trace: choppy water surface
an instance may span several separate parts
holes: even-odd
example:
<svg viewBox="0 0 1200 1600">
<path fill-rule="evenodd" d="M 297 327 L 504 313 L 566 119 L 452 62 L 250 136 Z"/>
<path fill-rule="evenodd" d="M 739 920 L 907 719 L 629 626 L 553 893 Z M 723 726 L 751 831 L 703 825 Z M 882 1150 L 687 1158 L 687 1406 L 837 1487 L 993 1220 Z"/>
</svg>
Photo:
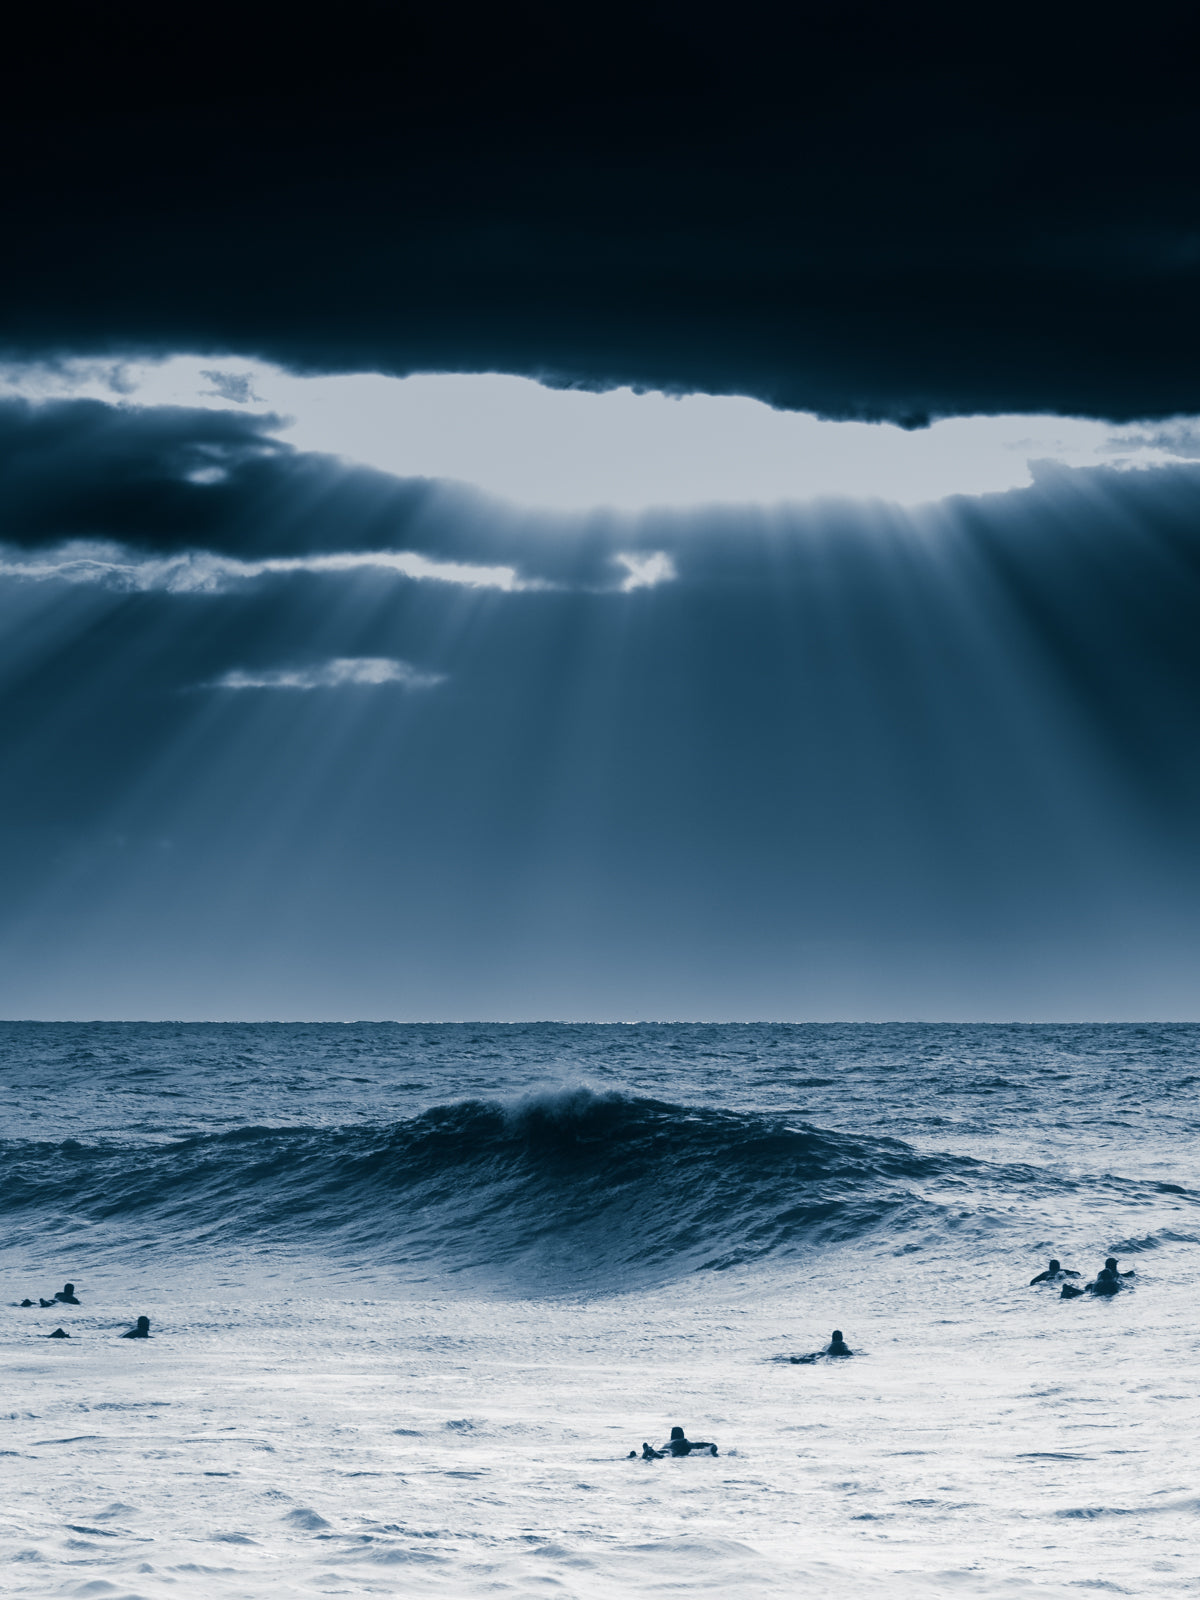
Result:
<svg viewBox="0 0 1200 1600">
<path fill-rule="evenodd" d="M 660 1593 L 688 1587 L 768 1594 L 1076 1593 L 1080 1587 L 1163 1595 L 1200 1592 L 1197 1285 L 1200 1244 L 1200 1027 L 128 1025 L 0 1024 L 6 1303 L 75 1281 L 81 1308 L 3 1311 L 9 1493 L 0 1542 L 13 1593 L 256 1596 L 272 1593 Z M 1112 1303 L 1026 1287 L 1051 1252 L 1091 1276 L 1111 1250 L 1137 1272 Z M 717 1461 L 626 1462 L 625 1451 L 679 1423 L 722 1444 Z M 862 1357 L 798 1368 L 777 1358 L 819 1346 L 836 1323 Z M 144 1346 L 116 1338 L 137 1312 L 152 1316 L 156 1337 Z M 72 1340 L 42 1342 L 58 1322 Z"/>
</svg>

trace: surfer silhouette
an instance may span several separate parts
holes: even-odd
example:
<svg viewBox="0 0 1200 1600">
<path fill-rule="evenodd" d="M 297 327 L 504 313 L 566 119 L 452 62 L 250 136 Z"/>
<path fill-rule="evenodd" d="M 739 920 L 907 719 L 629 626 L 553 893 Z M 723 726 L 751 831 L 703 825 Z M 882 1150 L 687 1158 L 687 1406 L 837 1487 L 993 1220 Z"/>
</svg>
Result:
<svg viewBox="0 0 1200 1600">
<path fill-rule="evenodd" d="M 142 1315 L 137 1318 L 136 1325 L 123 1333 L 121 1337 L 127 1339 L 144 1339 L 150 1337 L 149 1328 L 149 1317 Z"/>
<path fill-rule="evenodd" d="M 46 1336 L 51 1339 L 67 1339 L 71 1337 L 65 1330 L 60 1327 L 55 1329 L 52 1333 Z"/>
<path fill-rule="evenodd" d="M 1123 1286 L 1114 1268 L 1106 1266 L 1098 1275 L 1094 1281 L 1086 1286 L 1087 1292 L 1103 1296 L 1112 1296 L 1121 1290 Z"/>
<path fill-rule="evenodd" d="M 1104 1297 L 1110 1297 L 1121 1291 L 1124 1286 L 1120 1280 L 1120 1276 L 1113 1267 L 1106 1265 L 1094 1280 L 1081 1288 L 1068 1284 L 1063 1285 L 1060 1298 L 1075 1298 L 1087 1293 Z"/>
<path fill-rule="evenodd" d="M 77 1305 L 81 1303 L 75 1296 L 74 1285 L 69 1282 L 64 1285 L 62 1290 L 55 1293 L 53 1297 L 53 1302 L 60 1302 L 64 1304 Z"/>
<path fill-rule="evenodd" d="M 687 1440 L 682 1427 L 676 1426 L 671 1429 L 670 1439 L 659 1454 L 669 1453 L 672 1457 L 684 1457 L 693 1452 L 706 1452 L 714 1456 L 718 1454 L 717 1446 L 710 1442 L 695 1442 Z"/>
<path fill-rule="evenodd" d="M 1110 1269 L 1117 1277 L 1130 1277 L 1135 1275 L 1134 1269 L 1128 1269 L 1122 1272 L 1118 1270 L 1118 1263 L 1117 1258 L 1109 1256 L 1105 1261 L 1105 1269 Z"/>
<path fill-rule="evenodd" d="M 1051 1258 L 1047 1269 L 1030 1280 L 1030 1287 L 1045 1282 L 1055 1282 L 1060 1279 L 1080 1277 L 1080 1273 L 1072 1269 L 1064 1269 L 1058 1260 Z"/>
<path fill-rule="evenodd" d="M 832 1332 L 830 1344 L 823 1350 L 802 1355 L 795 1355 L 788 1358 L 792 1364 L 812 1364 L 823 1357 L 842 1358 L 852 1356 L 854 1353 L 846 1343 L 841 1330 L 836 1329 Z"/>
</svg>

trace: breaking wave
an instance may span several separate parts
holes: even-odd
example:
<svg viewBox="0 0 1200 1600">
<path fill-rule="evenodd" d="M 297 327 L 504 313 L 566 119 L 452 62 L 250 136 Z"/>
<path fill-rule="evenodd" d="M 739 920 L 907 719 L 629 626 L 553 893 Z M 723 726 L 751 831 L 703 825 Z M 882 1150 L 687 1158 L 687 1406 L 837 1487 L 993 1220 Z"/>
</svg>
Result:
<svg viewBox="0 0 1200 1600">
<path fill-rule="evenodd" d="M 241 1245 L 301 1247 L 403 1270 L 411 1278 L 466 1273 L 534 1292 L 565 1292 L 639 1284 L 882 1235 L 890 1243 L 952 1228 L 976 1231 L 995 1225 L 1005 1206 L 986 1197 L 1064 1184 L 1035 1168 L 993 1166 L 956 1156 L 920 1153 L 898 1139 L 854 1137 L 783 1118 L 686 1106 L 577 1087 L 506 1103 L 474 1099 L 437 1107 L 389 1125 L 340 1128 L 247 1128 L 155 1146 L 7 1143 L 2 1210 L 14 1239 L 64 1242 L 85 1233 L 89 1252 Z"/>
</svg>

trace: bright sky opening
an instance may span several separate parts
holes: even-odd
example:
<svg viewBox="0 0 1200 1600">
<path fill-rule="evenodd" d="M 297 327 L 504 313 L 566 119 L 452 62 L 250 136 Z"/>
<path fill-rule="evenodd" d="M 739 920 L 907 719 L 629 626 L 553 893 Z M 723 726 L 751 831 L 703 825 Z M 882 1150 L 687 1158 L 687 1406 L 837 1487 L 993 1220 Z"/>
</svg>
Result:
<svg viewBox="0 0 1200 1600">
<path fill-rule="evenodd" d="M 1134 425 L 1057 416 L 981 416 L 948 418 L 911 431 L 886 423 L 823 420 L 811 414 L 783 411 L 746 397 L 554 389 L 522 377 L 492 373 L 461 374 L 301 376 L 249 359 L 180 355 L 163 361 L 73 360 L 51 365 L 12 365 L 0 370 L 0 395 L 42 400 L 89 398 L 130 406 L 192 406 L 279 416 L 278 438 L 301 450 L 326 453 L 395 475 L 461 482 L 522 507 L 571 512 L 605 508 L 626 512 L 711 505 L 772 505 L 841 497 L 917 506 L 955 495 L 983 495 L 1029 486 L 1039 463 L 1130 470 L 1193 461 L 1200 455 L 1200 419 Z M 222 469 L 214 465 L 204 481 L 219 481 Z"/>
</svg>

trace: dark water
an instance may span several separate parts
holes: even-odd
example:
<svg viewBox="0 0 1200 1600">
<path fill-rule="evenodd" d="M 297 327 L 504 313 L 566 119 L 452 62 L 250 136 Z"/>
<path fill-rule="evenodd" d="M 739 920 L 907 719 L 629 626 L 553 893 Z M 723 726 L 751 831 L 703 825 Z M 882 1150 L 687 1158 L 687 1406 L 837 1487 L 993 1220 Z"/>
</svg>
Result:
<svg viewBox="0 0 1200 1600">
<path fill-rule="evenodd" d="M 0 1071 L 5 1107 L 1 1207 L 11 1242 L 86 1242 L 92 1255 L 261 1246 L 384 1265 L 409 1278 L 483 1277 L 530 1292 L 605 1291 L 852 1245 L 890 1251 L 976 1249 L 996 1235 L 1045 1231 L 1085 1217 L 1128 1251 L 1191 1237 L 1200 1220 L 1193 1175 L 1200 1125 L 1200 1026 L 559 1026 L 0 1024 Z"/>
</svg>

